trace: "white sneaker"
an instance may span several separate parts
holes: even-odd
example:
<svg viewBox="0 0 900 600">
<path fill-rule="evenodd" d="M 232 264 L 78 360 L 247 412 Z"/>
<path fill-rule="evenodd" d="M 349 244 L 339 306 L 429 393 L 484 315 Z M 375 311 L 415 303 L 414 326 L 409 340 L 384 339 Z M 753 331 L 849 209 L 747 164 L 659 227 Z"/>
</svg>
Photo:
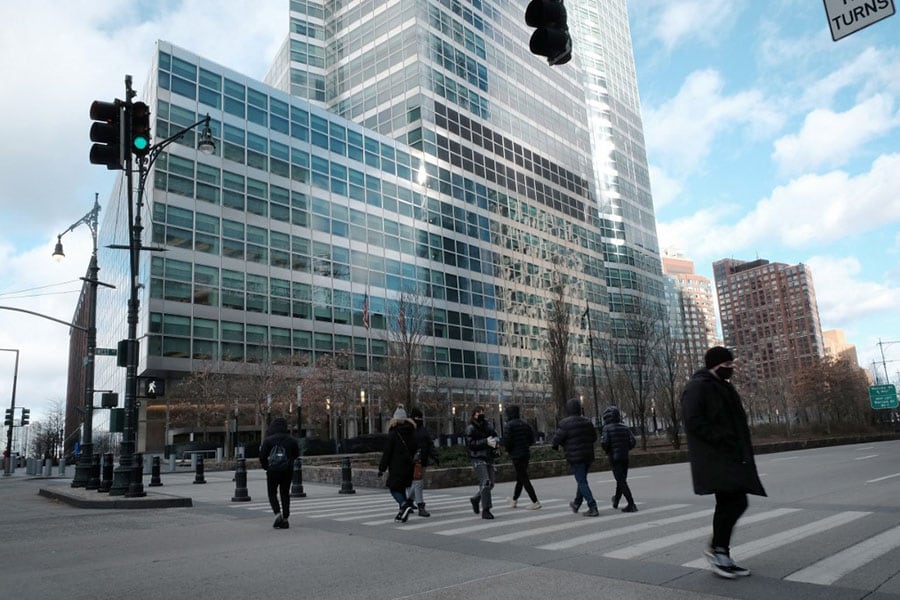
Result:
<svg viewBox="0 0 900 600">
<path fill-rule="evenodd" d="M 516 500 L 512 498 L 507 498 L 506 501 L 508 507 L 511 508 L 517 508 L 517 500 Z"/>
<path fill-rule="evenodd" d="M 534 510 L 542 508 L 542 505 L 540 501 L 537 501 L 525 507 L 530 510 Z"/>
</svg>

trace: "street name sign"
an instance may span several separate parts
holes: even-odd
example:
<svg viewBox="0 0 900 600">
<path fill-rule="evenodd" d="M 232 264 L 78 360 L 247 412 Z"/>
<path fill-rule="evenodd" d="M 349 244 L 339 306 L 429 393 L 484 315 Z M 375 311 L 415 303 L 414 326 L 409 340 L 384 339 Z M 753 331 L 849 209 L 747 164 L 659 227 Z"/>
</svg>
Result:
<svg viewBox="0 0 900 600">
<path fill-rule="evenodd" d="M 835 42 L 877 22 L 895 14 L 894 0 L 823 0 L 830 27 L 832 37 Z"/>
<path fill-rule="evenodd" d="M 898 407 L 898 399 L 896 389 L 893 384 L 887 384 L 885 385 L 874 385 L 869 387 L 869 395 L 872 409 L 893 409 Z"/>
</svg>

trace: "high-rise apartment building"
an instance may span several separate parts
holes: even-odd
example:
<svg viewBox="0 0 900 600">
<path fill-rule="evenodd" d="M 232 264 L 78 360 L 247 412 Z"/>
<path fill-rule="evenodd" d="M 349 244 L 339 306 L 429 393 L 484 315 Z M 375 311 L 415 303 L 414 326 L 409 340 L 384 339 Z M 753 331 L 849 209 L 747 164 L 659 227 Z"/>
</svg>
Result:
<svg viewBox="0 0 900 600">
<path fill-rule="evenodd" d="M 797 368 L 807 365 L 824 356 L 824 344 L 811 271 L 806 264 L 791 265 L 770 262 L 764 259 L 749 261 L 722 259 L 713 264 L 724 343 L 735 351 L 741 362 L 740 370 L 748 382 L 787 377 Z"/>
<path fill-rule="evenodd" d="M 662 268 L 665 279 L 667 304 L 670 329 L 679 352 L 682 356 L 682 372 L 691 373 L 703 364 L 703 358 L 707 349 L 717 344 L 715 308 L 714 307 L 711 281 L 706 277 L 696 274 L 693 262 L 679 254 L 666 252 L 662 258 Z"/>
<path fill-rule="evenodd" d="M 845 331 L 839 329 L 823 330 L 824 349 L 826 356 L 839 360 L 844 360 L 848 361 L 855 366 L 859 366 L 856 346 L 846 341 Z"/>
<path fill-rule="evenodd" d="M 627 330 L 618 323 L 637 307 L 662 303 L 662 288 L 625 0 L 603 3 L 567 1 L 578 58 L 565 68 L 551 68 L 529 52 L 523 5 L 502 2 L 352 0 L 340 3 L 291 0 L 289 35 L 263 84 L 161 41 L 143 97 L 152 107 L 155 137 L 160 140 L 210 113 L 219 147 L 213 156 L 200 155 L 191 148 L 192 135 L 161 154 L 149 176 L 144 215 L 149 242 L 168 251 L 143 257 L 140 373 L 172 378 L 214 363 L 288 362 L 311 364 L 324 355 L 349 354 L 356 370 L 378 370 L 388 354 L 387 333 L 397 320 L 398 302 L 403 295 L 420 305 L 425 316 L 421 373 L 444 386 L 449 402 L 491 404 L 513 394 L 519 402 L 548 402 L 545 343 L 548 305 L 561 282 L 574 316 L 589 305 L 596 337 Z M 123 337 L 128 258 L 105 250 L 101 260 L 106 276 L 119 275 L 119 297 L 105 296 L 101 310 L 103 346 Z M 103 245 L 126 241 L 124 196 L 120 183 L 102 227 Z M 588 335 L 573 317 L 573 359 L 579 384 L 589 381 Z M 111 388 L 122 373 L 100 367 Z"/>
</svg>

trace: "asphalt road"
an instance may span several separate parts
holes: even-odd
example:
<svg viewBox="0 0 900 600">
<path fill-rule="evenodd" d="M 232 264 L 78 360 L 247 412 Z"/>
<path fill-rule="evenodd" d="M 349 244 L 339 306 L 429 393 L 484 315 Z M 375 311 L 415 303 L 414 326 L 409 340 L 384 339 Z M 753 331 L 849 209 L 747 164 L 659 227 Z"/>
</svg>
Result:
<svg viewBox="0 0 900 600">
<path fill-rule="evenodd" d="M 757 456 L 768 498 L 751 497 L 750 508 L 736 528 L 731 554 L 754 575 L 731 582 L 714 577 L 700 555 L 711 529 L 712 498 L 693 496 L 686 463 L 633 469 L 629 477 L 640 511 L 629 515 L 611 509 L 608 502 L 614 486 L 609 473 L 592 473 L 589 479 L 602 511 L 595 520 L 572 514 L 567 505 L 574 492 L 574 479 L 562 477 L 534 481 L 544 509 L 533 511 L 505 507 L 513 484 L 499 484 L 494 492 L 496 520 L 484 521 L 473 514 L 468 499 L 475 487 L 425 491 L 431 518 L 412 516 L 406 525 L 392 522 L 396 509 L 386 490 L 358 489 L 356 494 L 338 494 L 338 487 L 305 484 L 306 497 L 293 499 L 290 530 L 273 530 L 261 471 L 249 472 L 250 502 L 231 502 L 235 490 L 231 472 L 206 472 L 206 485 L 196 485 L 192 473 L 163 474 L 163 488 L 146 488 L 149 494 L 192 497 L 192 508 L 141 509 L 81 509 L 39 496 L 38 489 L 68 491 L 70 479 L 0 478 L 0 598 L 30 599 L 131 598 L 320 598 L 511 599 L 580 598 L 669 600 L 717 598 L 784 600 L 900 599 L 900 441 Z"/>
</svg>

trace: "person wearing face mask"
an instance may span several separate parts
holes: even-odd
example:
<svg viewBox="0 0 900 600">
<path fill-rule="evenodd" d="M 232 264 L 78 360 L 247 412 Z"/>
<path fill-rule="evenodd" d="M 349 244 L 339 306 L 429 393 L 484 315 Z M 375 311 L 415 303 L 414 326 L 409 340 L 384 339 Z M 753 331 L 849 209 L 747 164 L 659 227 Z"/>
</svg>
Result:
<svg viewBox="0 0 900 600">
<path fill-rule="evenodd" d="M 698 495 L 715 494 L 712 538 L 704 553 L 714 573 L 722 577 L 731 579 L 751 574 L 748 569 L 736 565 L 730 556 L 729 546 L 734 526 L 748 506 L 747 494 L 767 496 L 757 473 L 747 418 L 739 395 L 729 380 L 734 372 L 734 355 L 726 348 L 717 345 L 705 353 L 705 368 L 696 371 L 684 388 L 681 403 L 694 491 Z"/>
<path fill-rule="evenodd" d="M 466 430 L 466 444 L 475 473 L 479 481 L 479 489 L 470 499 L 474 513 L 481 514 L 482 519 L 495 519 L 491 512 L 492 504 L 491 490 L 493 489 L 495 477 L 494 464 L 499 438 L 493 426 L 486 420 L 483 407 L 477 406 L 473 409 L 471 419 Z"/>
</svg>

